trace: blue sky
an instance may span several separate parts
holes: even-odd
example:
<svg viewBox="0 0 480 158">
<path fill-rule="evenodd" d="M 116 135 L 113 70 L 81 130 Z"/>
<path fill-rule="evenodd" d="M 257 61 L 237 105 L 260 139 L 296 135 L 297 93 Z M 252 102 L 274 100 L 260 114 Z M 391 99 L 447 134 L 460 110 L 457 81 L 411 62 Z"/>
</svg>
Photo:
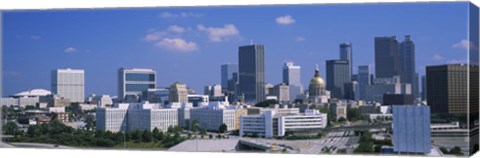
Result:
<svg viewBox="0 0 480 158">
<path fill-rule="evenodd" d="M 421 74 L 425 73 L 424 66 L 463 62 L 467 60 L 467 27 L 468 3 L 458 2 L 451 3 L 364 4 L 276 6 L 199 7 L 115 9 L 28 11 L 8 11 L 3 13 L 3 95 L 9 95 L 25 90 L 37 88 L 50 89 L 50 71 L 59 68 L 67 68 L 84 69 L 86 74 L 86 96 L 92 93 L 117 95 L 117 72 L 120 67 L 137 68 L 151 68 L 157 70 L 157 87 L 164 87 L 176 81 L 180 81 L 202 93 L 202 86 L 220 83 L 220 65 L 226 63 L 236 63 L 238 56 L 238 46 L 247 45 L 251 42 L 265 45 L 266 71 L 266 79 L 268 83 L 276 84 L 281 82 L 281 71 L 284 61 L 291 61 L 302 67 L 302 81 L 305 86 L 313 75 L 315 64 L 319 64 L 322 75 L 325 79 L 325 60 L 335 59 L 339 58 L 339 43 L 347 41 L 353 43 L 354 73 L 358 65 L 374 64 L 374 36 L 397 36 L 398 41 L 403 41 L 404 35 L 411 35 L 416 45 L 417 71 Z"/>
</svg>

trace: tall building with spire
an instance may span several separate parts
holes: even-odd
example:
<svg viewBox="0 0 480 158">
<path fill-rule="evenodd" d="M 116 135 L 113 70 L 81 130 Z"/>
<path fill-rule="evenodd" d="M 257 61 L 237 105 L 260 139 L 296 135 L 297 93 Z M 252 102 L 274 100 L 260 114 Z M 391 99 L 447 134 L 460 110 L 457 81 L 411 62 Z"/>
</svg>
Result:
<svg viewBox="0 0 480 158">
<path fill-rule="evenodd" d="M 418 86 L 418 78 L 415 70 L 416 66 L 415 49 L 415 45 L 411 39 L 410 35 L 406 35 L 404 41 L 399 44 L 399 53 L 402 59 L 402 67 L 401 82 L 404 83 L 410 83 L 412 86 L 412 94 L 415 98 L 419 96 L 418 91 L 419 87 Z"/>
</svg>

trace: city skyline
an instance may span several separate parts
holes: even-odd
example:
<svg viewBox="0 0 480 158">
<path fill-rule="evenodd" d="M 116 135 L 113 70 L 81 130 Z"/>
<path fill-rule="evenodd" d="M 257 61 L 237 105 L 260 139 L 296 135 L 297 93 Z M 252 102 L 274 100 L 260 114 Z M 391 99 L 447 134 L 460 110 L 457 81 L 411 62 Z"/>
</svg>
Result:
<svg viewBox="0 0 480 158">
<path fill-rule="evenodd" d="M 400 40 L 406 35 L 410 35 L 416 46 L 416 70 L 420 76 L 425 74 L 425 66 L 451 63 L 466 62 L 467 56 L 464 40 L 467 40 L 466 23 L 467 19 L 459 19 L 468 13 L 463 10 L 469 3 L 444 3 L 428 4 L 417 4 L 404 15 L 397 15 L 406 10 L 405 4 L 345 5 L 321 5 L 307 6 L 301 11 L 296 10 L 300 6 L 272 7 L 249 7 L 217 8 L 213 7 L 197 8 L 124 9 L 89 11 L 82 10 L 37 12 L 33 11 L 18 11 L 4 13 L 5 29 L 4 71 L 4 95 L 6 96 L 30 89 L 40 88 L 49 89 L 49 72 L 54 69 L 68 68 L 85 70 L 85 96 L 92 93 L 117 95 L 117 72 L 120 67 L 137 68 L 150 68 L 157 71 L 157 87 L 166 87 L 179 80 L 200 93 L 205 85 L 220 84 L 220 65 L 238 62 L 238 47 L 251 43 L 265 45 L 265 82 L 275 84 L 282 83 L 282 65 L 289 60 L 302 67 L 301 72 L 301 82 L 305 88 L 317 63 L 320 67 L 321 77 L 326 78 L 325 60 L 339 59 L 339 44 L 349 42 L 353 45 L 354 74 L 359 65 L 370 65 L 374 75 L 374 37 L 395 36 Z M 121 27 L 116 25 L 124 24 L 119 18 L 127 14 L 134 18 L 140 18 L 136 24 L 127 24 Z M 255 30 L 250 22 L 262 21 L 266 24 Z M 377 16 L 379 11 L 386 14 L 365 24 L 361 21 Z M 243 15 L 232 14 L 244 9 L 251 10 L 251 14 Z M 255 12 L 263 9 L 272 10 L 266 14 L 256 16 Z M 460 11 L 441 15 L 440 10 L 452 9 Z M 350 26 L 339 25 L 342 21 L 347 19 Z M 354 12 L 364 11 L 368 8 L 372 10 L 360 15 Z M 52 20 L 44 24 L 39 24 L 41 19 Z M 325 14 L 338 11 L 338 15 L 324 15 Z M 216 15 L 217 12 L 233 13 L 224 15 Z M 313 21 L 306 16 L 323 20 Z M 233 22 L 233 18 L 246 19 Z M 8 19 L 24 19 L 14 21 Z M 89 30 L 81 34 L 82 30 Z M 33 77 L 36 81 L 30 82 Z M 195 75 L 195 80 L 190 79 Z M 407 16 L 415 16 L 415 19 Z M 91 22 L 85 23 L 91 18 Z M 248 19 L 253 16 L 257 18 Z M 115 32 L 115 36 L 110 35 Z"/>
</svg>

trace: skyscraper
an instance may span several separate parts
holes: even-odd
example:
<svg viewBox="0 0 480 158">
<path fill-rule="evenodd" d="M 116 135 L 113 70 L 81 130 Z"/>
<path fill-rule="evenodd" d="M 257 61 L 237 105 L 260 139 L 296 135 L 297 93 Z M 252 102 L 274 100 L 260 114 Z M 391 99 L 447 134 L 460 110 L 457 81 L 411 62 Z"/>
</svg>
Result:
<svg viewBox="0 0 480 158">
<path fill-rule="evenodd" d="M 51 84 L 52 92 L 55 94 L 65 98 L 70 99 L 71 102 L 84 102 L 84 83 L 85 85 L 84 76 L 84 70 L 64 69 L 56 69 L 58 70 L 53 70 L 51 74 Z"/>
<path fill-rule="evenodd" d="M 397 41 L 395 36 L 390 36 L 392 37 L 375 37 L 375 77 L 378 78 L 391 78 L 395 76 L 402 76 L 402 59 L 399 53 L 398 52 L 398 41 Z"/>
<path fill-rule="evenodd" d="M 366 88 L 372 81 L 372 80 L 370 72 L 370 66 L 368 65 L 361 65 L 363 66 L 358 66 L 358 78 L 357 78 L 359 89 L 359 99 L 364 100 L 366 99 Z"/>
<path fill-rule="evenodd" d="M 418 77 L 416 77 L 416 73 L 415 68 L 416 68 L 415 57 L 415 45 L 411 39 L 409 35 L 406 35 L 404 41 L 400 43 L 399 48 L 399 53 L 402 59 L 402 67 L 401 82 L 404 83 L 410 83 L 412 86 L 412 94 L 414 97 L 418 97 Z"/>
<path fill-rule="evenodd" d="M 349 62 L 346 60 L 327 60 L 326 62 L 327 88 L 331 93 L 331 97 L 340 99 L 344 99 L 348 97 L 346 97 L 346 92 L 345 85 L 351 82 L 351 73 L 349 72 L 350 66 Z"/>
<path fill-rule="evenodd" d="M 139 98 L 143 91 L 145 91 L 149 89 L 150 88 L 156 88 L 156 71 L 155 71 L 151 69 L 143 69 L 135 68 L 131 69 L 125 68 L 120 68 L 119 71 L 118 76 L 119 74 L 118 83 L 118 97 L 123 100 L 127 97 L 130 97 Z"/>
<path fill-rule="evenodd" d="M 468 89 L 468 66 L 464 64 L 452 64 L 450 65 L 428 66 L 427 65 L 426 72 L 427 98 L 427 102 L 431 107 L 432 113 L 449 114 L 467 114 L 468 108 Z"/>
<path fill-rule="evenodd" d="M 422 90 L 421 95 L 422 93 L 422 101 L 426 100 L 427 91 L 426 84 L 426 75 L 423 75 L 421 79 L 421 84 Z"/>
<path fill-rule="evenodd" d="M 240 46 L 238 54 L 239 70 L 239 75 L 238 96 L 244 96 L 245 101 L 254 103 L 264 101 L 265 97 L 265 86 L 264 88 L 265 80 L 265 72 L 264 49 L 264 45 L 248 45 L 246 46 Z"/>
<path fill-rule="evenodd" d="M 181 82 L 176 82 L 171 85 L 170 84 L 169 95 L 169 103 L 187 103 L 188 101 L 188 95 L 187 88 L 186 84 L 180 83 Z"/>
<path fill-rule="evenodd" d="M 237 64 L 233 64 L 227 63 L 229 64 L 225 64 L 221 65 L 221 86 L 223 90 L 227 90 L 234 89 L 234 87 L 229 87 L 229 86 L 228 82 L 234 78 L 234 73 L 238 73 L 238 66 Z"/>
<path fill-rule="evenodd" d="M 303 86 L 301 82 L 301 67 L 296 65 L 295 66 L 293 62 L 286 62 L 283 67 L 283 83 L 285 83 L 289 86 L 290 96 L 290 100 L 294 100 L 296 97 L 297 96 L 301 94 L 303 90 Z"/>
<path fill-rule="evenodd" d="M 353 73 L 353 62 L 352 51 L 352 47 L 351 43 L 347 42 L 343 43 L 341 43 L 340 46 L 340 59 L 342 60 L 346 60 L 348 61 L 350 66 L 349 70 L 352 75 Z"/>
</svg>

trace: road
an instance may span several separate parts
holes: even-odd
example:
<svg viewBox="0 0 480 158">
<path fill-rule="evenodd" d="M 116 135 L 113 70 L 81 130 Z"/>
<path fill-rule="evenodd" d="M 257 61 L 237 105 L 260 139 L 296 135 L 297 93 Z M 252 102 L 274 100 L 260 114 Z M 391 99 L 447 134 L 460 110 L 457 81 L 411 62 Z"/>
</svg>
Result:
<svg viewBox="0 0 480 158">
<path fill-rule="evenodd" d="M 11 148 L 16 147 L 11 145 L 0 141 L 0 148 Z"/>
<path fill-rule="evenodd" d="M 351 139 L 354 140 L 353 132 L 347 131 L 342 132 L 332 132 L 327 134 L 327 136 L 321 139 L 301 140 L 278 140 L 274 139 L 252 138 L 239 138 L 242 139 L 247 139 L 252 141 L 259 142 L 266 144 L 274 144 L 280 146 L 288 146 L 293 148 L 293 150 L 289 150 L 293 153 L 310 154 L 317 154 L 322 153 L 322 149 L 326 148 L 330 148 L 330 153 L 336 153 L 338 149 L 346 148 L 357 142 L 348 141 Z"/>
<path fill-rule="evenodd" d="M 34 143 L 9 143 L 15 147 L 24 148 L 47 148 L 64 149 L 75 149 L 72 147 L 60 145 L 56 146 L 54 144 L 50 144 Z"/>
</svg>

